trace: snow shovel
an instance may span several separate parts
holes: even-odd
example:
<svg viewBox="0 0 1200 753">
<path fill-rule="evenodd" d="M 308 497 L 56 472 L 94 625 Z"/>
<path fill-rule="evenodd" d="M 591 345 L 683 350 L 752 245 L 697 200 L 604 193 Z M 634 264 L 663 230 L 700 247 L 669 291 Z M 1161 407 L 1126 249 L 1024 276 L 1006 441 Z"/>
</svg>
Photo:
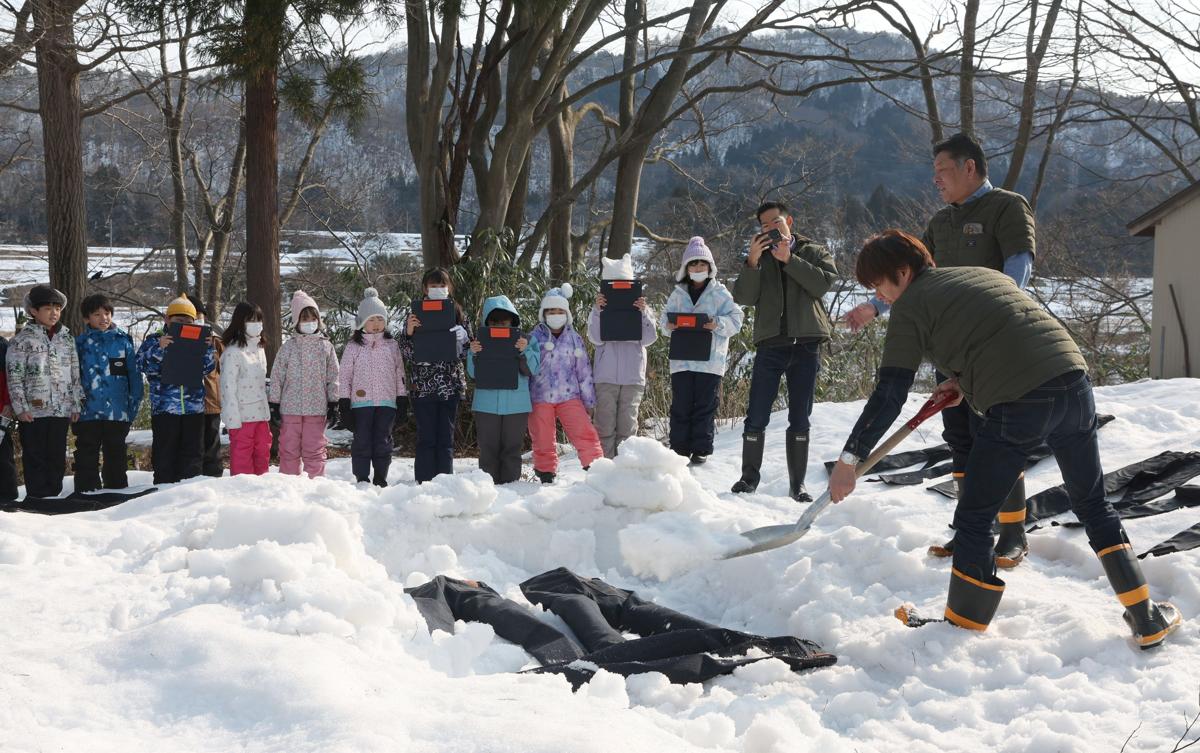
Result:
<svg viewBox="0 0 1200 753">
<path fill-rule="evenodd" d="M 795 523 L 760 527 L 740 533 L 750 544 L 726 553 L 720 559 L 730 559 L 785 546 L 801 538 L 808 532 L 817 516 L 832 502 L 829 490 L 816 499 Z M 953 395 L 947 395 L 936 401 L 931 397 L 915 416 L 878 446 L 869 456 L 858 464 L 855 470 L 856 478 L 861 478 L 926 420 L 941 411 L 953 401 Z"/>
</svg>

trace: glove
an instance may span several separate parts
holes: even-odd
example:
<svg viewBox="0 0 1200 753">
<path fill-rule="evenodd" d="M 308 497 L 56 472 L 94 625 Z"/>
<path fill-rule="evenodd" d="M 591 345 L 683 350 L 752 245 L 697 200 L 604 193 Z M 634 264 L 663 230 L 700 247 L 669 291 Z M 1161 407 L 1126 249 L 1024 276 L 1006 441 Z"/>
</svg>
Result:
<svg viewBox="0 0 1200 753">
<path fill-rule="evenodd" d="M 271 422 L 277 424 L 281 424 L 282 417 L 281 416 L 281 407 L 279 403 L 269 403 L 270 417 Z"/>
<path fill-rule="evenodd" d="M 334 402 L 327 403 L 326 426 L 329 429 L 335 429 L 339 423 L 338 403 Z"/>
<path fill-rule="evenodd" d="M 347 430 L 354 431 L 355 427 L 355 421 L 349 398 L 341 398 L 338 403 L 342 426 Z"/>
<path fill-rule="evenodd" d="M 403 423 L 407 423 L 410 411 L 410 404 L 407 396 L 397 396 L 396 401 L 397 411 L 395 423 L 399 425 Z"/>
<path fill-rule="evenodd" d="M 464 345 L 469 339 L 468 334 L 464 327 L 460 325 L 456 325 L 449 330 L 455 333 L 457 342 L 460 346 Z"/>
</svg>

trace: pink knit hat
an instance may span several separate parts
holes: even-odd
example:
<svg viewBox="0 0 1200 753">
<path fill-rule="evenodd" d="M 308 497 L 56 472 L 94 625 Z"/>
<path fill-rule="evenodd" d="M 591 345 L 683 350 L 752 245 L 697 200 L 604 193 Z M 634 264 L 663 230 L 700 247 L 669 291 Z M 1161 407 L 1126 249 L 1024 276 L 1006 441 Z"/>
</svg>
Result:
<svg viewBox="0 0 1200 753">
<path fill-rule="evenodd" d="M 303 290 L 297 290 L 294 294 L 290 306 L 290 313 L 292 325 L 295 326 L 300 322 L 300 316 L 304 309 L 310 307 L 316 310 L 319 317 L 320 313 L 319 308 L 315 300 Z"/>
</svg>

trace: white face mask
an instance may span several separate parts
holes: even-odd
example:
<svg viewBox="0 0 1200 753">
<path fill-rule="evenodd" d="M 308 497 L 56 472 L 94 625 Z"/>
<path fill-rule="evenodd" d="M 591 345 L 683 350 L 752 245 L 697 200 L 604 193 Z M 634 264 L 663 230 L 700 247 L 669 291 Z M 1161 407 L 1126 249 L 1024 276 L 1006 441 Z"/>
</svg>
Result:
<svg viewBox="0 0 1200 753">
<path fill-rule="evenodd" d="M 247 322 L 245 325 L 246 334 L 251 337 L 257 337 L 261 336 L 263 329 L 263 322 Z"/>
<path fill-rule="evenodd" d="M 692 271 L 687 274 L 691 280 L 698 283 L 708 279 L 709 273 L 706 271 Z"/>
<path fill-rule="evenodd" d="M 427 287 L 427 297 L 434 300 L 443 300 L 449 298 L 449 289 L 446 287 Z"/>
<path fill-rule="evenodd" d="M 556 330 L 563 328 L 567 324 L 568 316 L 563 314 L 546 315 L 546 323 L 551 329 Z"/>
<path fill-rule="evenodd" d="M 317 321 L 306 321 L 299 323 L 299 331 L 304 334 L 312 334 L 317 331 L 319 324 Z"/>
</svg>

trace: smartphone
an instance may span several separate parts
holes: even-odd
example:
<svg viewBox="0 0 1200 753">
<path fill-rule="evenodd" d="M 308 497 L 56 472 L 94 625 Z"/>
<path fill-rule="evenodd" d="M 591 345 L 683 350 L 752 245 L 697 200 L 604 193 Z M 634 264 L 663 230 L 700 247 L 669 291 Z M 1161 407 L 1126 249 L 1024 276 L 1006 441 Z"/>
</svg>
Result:
<svg viewBox="0 0 1200 753">
<path fill-rule="evenodd" d="M 782 241 L 783 237 L 780 231 L 776 228 L 772 228 L 772 229 L 761 234 L 758 237 L 766 240 L 773 244 Z"/>
</svg>

